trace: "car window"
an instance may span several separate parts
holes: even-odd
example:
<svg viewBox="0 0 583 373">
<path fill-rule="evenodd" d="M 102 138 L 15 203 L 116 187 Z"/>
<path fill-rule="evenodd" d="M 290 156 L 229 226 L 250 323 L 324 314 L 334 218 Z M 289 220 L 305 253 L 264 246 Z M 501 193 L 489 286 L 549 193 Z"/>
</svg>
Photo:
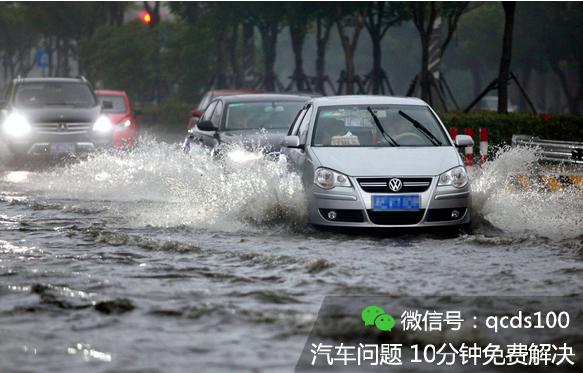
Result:
<svg viewBox="0 0 583 373">
<path fill-rule="evenodd" d="M 298 135 L 300 138 L 300 143 L 305 144 L 307 139 L 307 134 L 309 129 L 309 125 L 313 110 L 313 106 L 310 106 L 301 123 L 298 130 Z"/>
<path fill-rule="evenodd" d="M 129 110 L 126 105 L 126 102 L 123 96 L 113 95 L 101 95 L 100 93 L 97 97 L 100 104 L 102 105 L 104 101 L 112 102 L 113 107 L 110 109 L 104 109 L 103 111 L 107 113 L 125 113 Z"/>
<path fill-rule="evenodd" d="M 216 105 L 213 113 L 210 120 L 215 125 L 213 126 L 218 127 L 220 124 L 223 109 L 223 105 L 222 101 L 218 101 Z"/>
<path fill-rule="evenodd" d="M 303 109 L 299 111 L 294 120 L 288 131 L 288 135 L 296 134 L 300 123 L 301 123 L 308 109 L 304 108 Z"/>
<path fill-rule="evenodd" d="M 372 109 L 379 121 L 387 137 L 385 138 L 375 123 L 367 105 L 348 105 L 342 106 L 321 107 L 318 112 L 313 131 L 312 146 L 350 146 L 375 147 L 392 146 L 391 141 L 395 142 L 400 146 L 434 146 L 440 144 L 446 146 L 450 145 L 445 132 L 431 111 L 427 106 L 415 105 L 374 105 Z M 416 126 L 415 121 L 422 125 L 430 134 L 429 136 Z"/>
<path fill-rule="evenodd" d="M 97 105 L 95 98 L 89 86 L 83 83 L 59 82 L 32 82 L 18 84 L 15 94 L 14 106 L 21 107 L 65 106 L 82 107 L 92 107 Z"/>
<path fill-rule="evenodd" d="M 204 112 L 203 117 L 202 115 L 201 121 L 207 120 L 211 120 L 210 119 L 213 113 L 213 111 L 217 103 L 217 101 L 215 101 L 211 103 Z"/>
<path fill-rule="evenodd" d="M 303 101 L 288 101 L 281 100 L 279 101 L 258 101 L 236 102 L 229 103 L 226 107 L 224 128 L 227 130 L 265 130 L 278 129 L 276 130 L 288 129 L 295 116 L 305 102 Z"/>
</svg>

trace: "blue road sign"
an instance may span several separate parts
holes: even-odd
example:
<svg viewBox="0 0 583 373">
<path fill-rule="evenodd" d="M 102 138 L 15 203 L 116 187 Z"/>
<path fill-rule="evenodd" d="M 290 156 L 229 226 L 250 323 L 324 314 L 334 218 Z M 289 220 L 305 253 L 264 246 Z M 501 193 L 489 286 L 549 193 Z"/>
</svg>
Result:
<svg viewBox="0 0 583 373">
<path fill-rule="evenodd" d="M 49 56 L 47 51 L 45 50 L 38 49 L 36 52 L 35 57 L 35 65 L 40 68 L 48 68 L 49 66 Z"/>
</svg>

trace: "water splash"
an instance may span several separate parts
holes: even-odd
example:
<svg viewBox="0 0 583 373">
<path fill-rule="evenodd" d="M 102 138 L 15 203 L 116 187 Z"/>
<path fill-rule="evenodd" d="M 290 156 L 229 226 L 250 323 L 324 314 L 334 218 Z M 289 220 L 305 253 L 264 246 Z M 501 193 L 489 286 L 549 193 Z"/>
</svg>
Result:
<svg viewBox="0 0 583 373">
<path fill-rule="evenodd" d="M 575 187 L 560 191 L 550 192 L 539 183 L 534 183 L 528 188 L 517 188 L 512 185 L 512 177 L 517 175 L 530 176 L 548 172 L 557 175 L 561 174 L 564 170 L 560 168 L 550 169 L 540 168 L 535 149 L 524 147 L 502 147 L 497 151 L 493 161 L 486 163 L 482 169 L 475 169 L 471 171 L 472 182 L 474 221 L 478 226 L 482 223 L 486 222 L 507 233 L 516 234 L 533 234 L 554 239 L 569 239 L 578 237 L 583 235 L 583 193 Z"/>
<path fill-rule="evenodd" d="M 183 153 L 178 145 L 160 142 L 151 136 L 144 136 L 136 148 L 128 152 L 106 151 L 92 155 L 86 160 L 49 171 L 29 175 L 27 186 L 49 197 L 110 203 L 112 211 L 139 225 L 166 226 L 177 226 L 184 225 L 206 227 L 219 225 L 223 229 L 240 229 L 242 225 L 271 223 L 281 221 L 293 224 L 303 223 L 305 219 L 303 190 L 299 176 L 288 171 L 285 163 L 272 161 L 259 157 L 257 152 L 250 152 L 236 145 L 226 150 L 221 160 L 216 159 L 203 149 L 195 148 L 188 154 Z"/>
<path fill-rule="evenodd" d="M 106 210 L 139 226 L 149 225 L 161 227 L 189 226 L 227 230 L 251 229 L 263 224 L 279 224 L 283 226 L 303 227 L 307 221 L 304 193 L 299 176 L 289 172 L 284 162 L 276 162 L 260 157 L 260 149 L 249 151 L 237 145 L 227 149 L 219 161 L 201 148 L 193 148 L 190 154 L 184 154 L 177 145 L 162 143 L 151 136 L 144 136 L 136 148 L 129 152 L 107 151 L 95 154 L 85 160 L 48 171 L 4 176 L 4 182 L 17 182 L 20 190 L 27 188 L 48 197 L 68 200 L 100 203 L 96 211 Z M 521 147 L 503 147 L 498 150 L 493 160 L 471 171 L 473 198 L 473 223 L 479 233 L 483 233 L 489 225 L 508 235 L 530 237 L 535 236 L 556 239 L 573 239 L 583 235 L 583 194 L 577 189 L 549 192 L 539 185 L 526 189 L 518 189 L 512 186 L 511 175 L 532 175 L 540 172 L 538 158 L 534 149 Z"/>
</svg>

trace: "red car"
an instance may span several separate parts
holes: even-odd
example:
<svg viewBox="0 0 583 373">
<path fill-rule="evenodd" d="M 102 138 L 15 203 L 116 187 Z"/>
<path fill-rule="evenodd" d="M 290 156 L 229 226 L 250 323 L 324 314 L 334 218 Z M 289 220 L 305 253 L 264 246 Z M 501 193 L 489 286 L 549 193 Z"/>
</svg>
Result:
<svg viewBox="0 0 583 373">
<path fill-rule="evenodd" d="M 212 100 L 217 97 L 224 96 L 230 96 L 243 94 L 264 93 L 264 91 L 259 89 L 221 89 L 217 90 L 211 90 L 206 93 L 201 100 L 197 108 L 191 110 L 191 117 L 187 126 L 187 129 L 191 129 L 195 127 L 199 120 L 202 116 L 204 111 Z"/>
<path fill-rule="evenodd" d="M 102 90 L 96 90 L 95 92 L 98 99 L 104 108 L 103 111 L 114 125 L 113 140 L 113 147 L 117 149 L 126 149 L 130 148 L 134 145 L 138 135 L 138 129 L 134 111 L 126 91 Z M 104 101 L 108 104 L 103 105 Z"/>
</svg>

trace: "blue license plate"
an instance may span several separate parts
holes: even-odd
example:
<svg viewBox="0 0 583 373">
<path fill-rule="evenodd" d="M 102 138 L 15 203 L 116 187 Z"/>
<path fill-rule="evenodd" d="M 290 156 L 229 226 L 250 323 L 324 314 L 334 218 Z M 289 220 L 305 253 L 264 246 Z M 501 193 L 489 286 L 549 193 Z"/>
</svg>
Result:
<svg viewBox="0 0 583 373">
<path fill-rule="evenodd" d="M 69 153 L 75 153 L 76 148 L 75 144 L 69 143 L 58 143 L 54 144 L 50 144 L 50 153 L 56 154 Z"/>
<path fill-rule="evenodd" d="M 412 211 L 420 209 L 420 196 L 416 194 L 414 195 L 372 195 L 372 209 L 375 211 L 388 211 L 386 210 L 395 211 Z"/>
</svg>

